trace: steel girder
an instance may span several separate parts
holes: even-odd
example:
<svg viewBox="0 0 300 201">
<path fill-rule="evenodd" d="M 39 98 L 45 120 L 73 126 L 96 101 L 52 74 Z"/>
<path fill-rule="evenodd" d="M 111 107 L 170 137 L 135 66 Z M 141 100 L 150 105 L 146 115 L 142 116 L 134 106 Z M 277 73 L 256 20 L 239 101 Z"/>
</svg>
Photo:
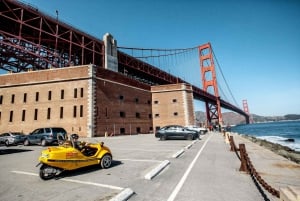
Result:
<svg viewBox="0 0 300 201">
<path fill-rule="evenodd" d="M 64 67 L 76 65 L 94 64 L 102 67 L 104 60 L 104 46 L 103 41 L 95 38 L 51 17 L 41 13 L 36 9 L 28 5 L 23 4 L 17 1 L 1 0 L 0 5 L 0 68 L 15 72 L 23 71 L 29 68 L 36 69 L 45 69 L 53 67 Z"/>
</svg>

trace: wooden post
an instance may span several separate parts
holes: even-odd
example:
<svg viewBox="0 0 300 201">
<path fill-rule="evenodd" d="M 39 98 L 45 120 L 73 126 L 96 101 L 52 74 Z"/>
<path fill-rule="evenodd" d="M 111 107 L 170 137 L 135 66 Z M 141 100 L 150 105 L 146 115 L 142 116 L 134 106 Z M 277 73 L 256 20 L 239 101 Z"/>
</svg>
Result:
<svg viewBox="0 0 300 201">
<path fill-rule="evenodd" d="M 241 159 L 241 165 L 239 171 L 243 171 L 247 173 L 249 173 L 248 167 L 247 167 L 246 152 L 245 144 L 239 144 L 240 155 Z"/>
</svg>

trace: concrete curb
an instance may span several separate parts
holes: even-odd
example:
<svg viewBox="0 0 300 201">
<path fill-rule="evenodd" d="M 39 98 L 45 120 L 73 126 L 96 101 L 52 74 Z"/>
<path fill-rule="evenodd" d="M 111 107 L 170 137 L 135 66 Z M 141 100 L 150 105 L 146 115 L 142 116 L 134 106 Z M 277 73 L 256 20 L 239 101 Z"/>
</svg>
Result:
<svg viewBox="0 0 300 201">
<path fill-rule="evenodd" d="M 144 178 L 148 180 L 150 180 L 160 172 L 167 166 L 170 164 L 170 161 L 166 160 L 161 163 L 151 171 L 147 174 L 146 174 Z"/>
<path fill-rule="evenodd" d="M 134 193 L 134 191 L 133 191 L 129 188 L 127 188 L 125 189 L 117 195 L 111 199 L 109 200 L 112 201 L 125 201 L 129 199 Z"/>
<path fill-rule="evenodd" d="M 194 140 L 191 144 L 187 145 L 184 149 L 188 149 L 192 147 L 196 142 L 196 140 Z"/>
<path fill-rule="evenodd" d="M 185 152 L 185 151 L 186 150 L 182 149 L 180 150 L 174 154 L 173 153 L 172 158 L 177 158 Z"/>
</svg>

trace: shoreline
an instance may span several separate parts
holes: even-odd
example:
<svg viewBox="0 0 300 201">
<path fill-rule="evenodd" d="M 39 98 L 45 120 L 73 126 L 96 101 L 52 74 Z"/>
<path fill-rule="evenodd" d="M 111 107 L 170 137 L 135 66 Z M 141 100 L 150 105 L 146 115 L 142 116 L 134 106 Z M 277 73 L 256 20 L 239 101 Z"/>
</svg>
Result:
<svg viewBox="0 0 300 201">
<path fill-rule="evenodd" d="M 244 138 L 265 148 L 277 154 L 286 158 L 291 161 L 296 162 L 294 163 L 300 164 L 300 152 L 298 151 L 296 151 L 286 146 L 281 145 L 276 143 L 273 143 L 263 139 L 259 139 L 250 135 L 238 134 L 239 135 Z"/>
</svg>

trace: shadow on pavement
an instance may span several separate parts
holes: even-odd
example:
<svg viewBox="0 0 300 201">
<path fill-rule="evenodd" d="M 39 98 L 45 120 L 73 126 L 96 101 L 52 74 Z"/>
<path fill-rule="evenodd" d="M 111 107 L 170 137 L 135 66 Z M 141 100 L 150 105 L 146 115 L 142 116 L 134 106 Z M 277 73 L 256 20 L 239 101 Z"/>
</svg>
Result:
<svg viewBox="0 0 300 201">
<path fill-rule="evenodd" d="M 0 155 L 12 154 L 16 153 L 25 152 L 32 151 L 34 150 L 26 149 L 0 149 Z"/>
<path fill-rule="evenodd" d="M 64 171 L 59 175 L 54 179 L 56 179 L 58 180 L 62 178 L 71 177 L 84 174 L 87 174 L 91 172 L 97 171 L 101 171 L 103 169 L 100 166 L 100 164 L 98 165 L 89 166 L 77 169 L 76 170 Z M 113 168 L 122 164 L 124 164 L 121 161 L 113 160 L 110 168 L 107 169 Z"/>
</svg>

